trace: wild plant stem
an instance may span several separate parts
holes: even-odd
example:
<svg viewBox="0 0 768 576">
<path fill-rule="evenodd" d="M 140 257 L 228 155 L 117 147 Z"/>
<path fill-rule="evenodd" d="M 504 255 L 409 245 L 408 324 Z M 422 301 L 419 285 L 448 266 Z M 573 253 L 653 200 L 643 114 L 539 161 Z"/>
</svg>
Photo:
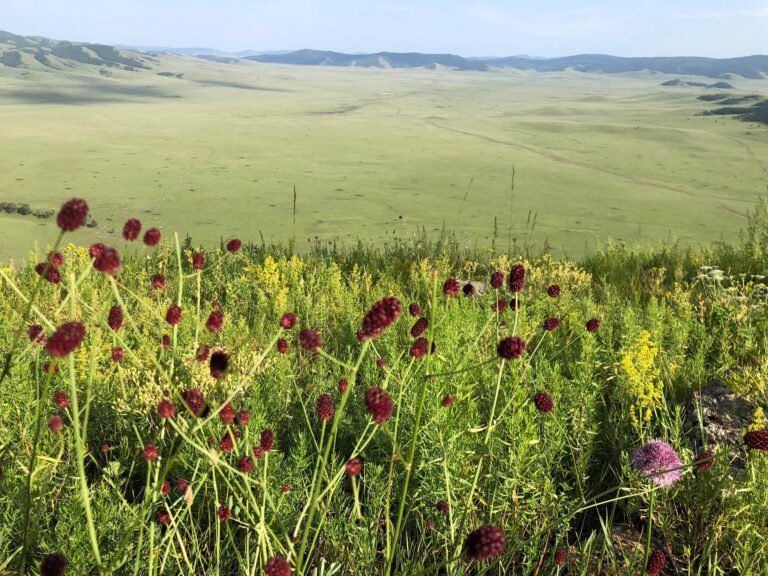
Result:
<svg viewBox="0 0 768 576">
<path fill-rule="evenodd" d="M 647 528 L 646 541 L 643 564 L 643 574 L 646 571 L 648 564 L 650 554 L 653 520 L 653 515 L 656 489 L 650 492 L 649 499 L 648 524 Z"/>
</svg>

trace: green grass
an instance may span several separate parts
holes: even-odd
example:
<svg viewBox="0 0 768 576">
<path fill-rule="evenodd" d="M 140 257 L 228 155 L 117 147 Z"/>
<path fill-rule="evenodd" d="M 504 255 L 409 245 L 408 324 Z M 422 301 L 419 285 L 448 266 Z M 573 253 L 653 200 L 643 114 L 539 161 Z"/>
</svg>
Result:
<svg viewBox="0 0 768 576">
<path fill-rule="evenodd" d="M 378 244 L 450 228 L 464 246 L 490 246 L 497 222 L 497 245 L 508 246 L 510 237 L 542 246 L 547 240 L 558 255 L 581 256 L 608 239 L 650 242 L 665 239 L 692 245 L 733 238 L 749 207 L 766 191 L 768 129 L 730 119 L 696 116 L 710 105 L 696 100 L 701 89 L 661 87 L 658 74 L 605 75 L 507 72 L 464 73 L 418 70 L 365 70 L 244 64 L 226 65 L 195 59 L 165 56 L 157 70 L 132 72 L 115 70 L 109 79 L 76 68 L 72 73 L 0 68 L 0 106 L 4 117 L 0 157 L 0 184 L 3 200 L 28 202 L 35 208 L 55 208 L 66 194 L 89 197 L 96 207 L 94 216 L 101 226 L 87 238 L 116 244 L 123 220 L 137 214 L 149 223 L 208 243 L 230 234 L 254 241 L 286 242 L 295 235 L 302 250 L 308 239 L 349 244 L 360 239 Z M 1 258 L 22 257 L 37 233 L 5 235 Z M 768 93 L 768 82 L 741 80 L 735 93 Z M 294 228 L 292 211 L 294 185 L 299 192 Z M 158 70 L 184 74 L 181 79 L 156 75 Z M 516 174 L 514 194 L 509 193 L 513 167 Z"/>
</svg>

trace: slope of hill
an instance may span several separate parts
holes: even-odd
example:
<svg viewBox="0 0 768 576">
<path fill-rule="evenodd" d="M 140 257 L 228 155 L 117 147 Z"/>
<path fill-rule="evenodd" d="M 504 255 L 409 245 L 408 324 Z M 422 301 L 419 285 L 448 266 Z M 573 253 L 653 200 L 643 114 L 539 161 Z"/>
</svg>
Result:
<svg viewBox="0 0 768 576">
<path fill-rule="evenodd" d="M 268 63 L 274 63 L 306 65 L 348 66 L 390 68 L 411 68 L 422 67 L 435 69 L 438 65 L 457 70 L 464 70 L 483 71 L 489 68 L 484 62 L 471 61 L 457 55 L 447 54 L 400 53 L 384 52 L 368 54 L 348 54 L 329 51 L 322 51 L 305 49 L 284 54 L 267 54 L 249 57 L 247 59 Z"/>
</svg>

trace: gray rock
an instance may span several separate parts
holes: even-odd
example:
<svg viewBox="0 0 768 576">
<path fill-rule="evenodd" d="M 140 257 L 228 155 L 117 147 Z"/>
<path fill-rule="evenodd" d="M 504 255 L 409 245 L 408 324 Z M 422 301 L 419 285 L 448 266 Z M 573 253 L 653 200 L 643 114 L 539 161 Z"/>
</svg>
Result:
<svg viewBox="0 0 768 576">
<path fill-rule="evenodd" d="M 723 382 L 715 377 L 705 388 L 694 393 L 686 403 L 687 425 L 691 431 L 692 441 L 697 450 L 703 449 L 705 439 L 710 447 L 719 444 L 734 446 L 741 444 L 743 431 L 751 422 L 755 406 L 745 398 L 730 391 Z"/>
</svg>

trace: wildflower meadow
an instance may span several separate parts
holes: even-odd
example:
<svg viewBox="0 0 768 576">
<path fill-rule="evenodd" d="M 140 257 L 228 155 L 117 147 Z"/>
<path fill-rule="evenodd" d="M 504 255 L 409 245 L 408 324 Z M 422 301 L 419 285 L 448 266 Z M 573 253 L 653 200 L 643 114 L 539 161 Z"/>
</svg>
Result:
<svg viewBox="0 0 768 576">
<path fill-rule="evenodd" d="M 0 573 L 57 576 L 62 574 L 331 576 L 336 575 L 743 575 L 768 573 L 768 431 L 765 420 L 768 331 L 768 206 L 757 205 L 739 242 L 691 249 L 668 245 L 636 248 L 612 244 L 577 263 L 515 246 L 508 252 L 462 248 L 449 234 L 386 245 L 315 246 L 301 255 L 290 246 L 251 245 L 225 235 L 219 246 L 200 246 L 148 221 L 127 220 L 120 246 L 78 245 L 78 231 L 90 215 L 87 201 L 71 198 L 57 212 L 58 238 L 42 238 L 27 262 L 0 266 Z M 710 413 L 704 410 L 712 386 L 723 391 Z M 727 413 L 725 399 L 742 407 L 743 423 Z"/>
</svg>

